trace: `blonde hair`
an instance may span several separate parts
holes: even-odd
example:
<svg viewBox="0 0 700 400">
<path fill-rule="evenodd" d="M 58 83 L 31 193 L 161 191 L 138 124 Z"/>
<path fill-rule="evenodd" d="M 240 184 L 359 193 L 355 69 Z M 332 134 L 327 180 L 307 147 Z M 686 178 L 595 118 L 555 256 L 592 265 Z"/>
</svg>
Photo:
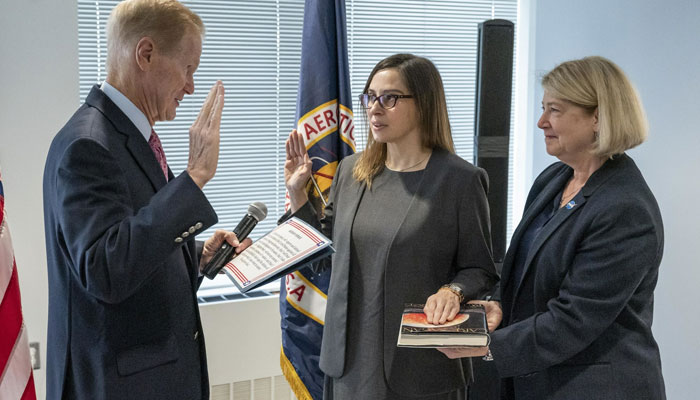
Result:
<svg viewBox="0 0 700 400">
<path fill-rule="evenodd" d="M 454 153 L 454 148 L 441 76 L 433 63 L 428 59 L 410 54 L 395 54 L 382 60 L 374 67 L 367 80 L 363 93 L 367 93 L 370 84 L 375 74 L 382 70 L 391 69 L 396 69 L 413 98 L 418 112 L 418 120 L 419 128 L 423 135 L 421 144 L 429 149 L 440 148 Z M 357 181 L 364 182 L 371 188 L 372 179 L 383 169 L 386 158 L 386 143 L 377 143 L 373 138 L 365 113 L 365 126 L 367 130 L 367 146 L 360 156 L 353 169 L 353 176 Z"/>
<path fill-rule="evenodd" d="M 108 74 L 121 66 L 124 61 L 131 57 L 135 46 L 142 37 L 151 37 L 160 51 L 167 55 L 171 55 L 178 50 L 181 40 L 186 33 L 197 33 L 203 36 L 205 29 L 201 18 L 177 0 L 125 0 L 118 4 L 111 12 L 107 26 L 107 44 L 108 48 L 107 67 Z"/>
<path fill-rule="evenodd" d="M 599 156 L 610 157 L 623 152 L 640 144 L 646 140 L 648 132 L 648 125 L 640 98 L 636 90 L 623 71 L 611 61 L 598 55 L 565 62 L 556 67 L 542 78 L 542 86 L 551 96 L 574 104 L 585 109 L 590 113 L 598 111 L 598 128 L 593 153 Z"/>
</svg>

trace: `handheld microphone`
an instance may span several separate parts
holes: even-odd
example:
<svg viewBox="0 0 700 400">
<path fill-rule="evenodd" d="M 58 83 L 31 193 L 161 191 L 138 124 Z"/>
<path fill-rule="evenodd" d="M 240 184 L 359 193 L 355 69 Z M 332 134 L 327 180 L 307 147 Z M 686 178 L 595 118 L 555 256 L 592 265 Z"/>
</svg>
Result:
<svg viewBox="0 0 700 400">
<path fill-rule="evenodd" d="M 248 208 L 247 213 L 233 230 L 236 235 L 238 240 L 241 242 L 246 238 L 256 225 L 259 222 L 265 219 L 267 215 L 267 207 L 261 202 L 252 202 Z M 227 242 L 225 241 L 216 252 L 213 257 L 205 267 L 203 273 L 208 279 L 213 279 L 232 257 L 235 249 Z"/>
</svg>

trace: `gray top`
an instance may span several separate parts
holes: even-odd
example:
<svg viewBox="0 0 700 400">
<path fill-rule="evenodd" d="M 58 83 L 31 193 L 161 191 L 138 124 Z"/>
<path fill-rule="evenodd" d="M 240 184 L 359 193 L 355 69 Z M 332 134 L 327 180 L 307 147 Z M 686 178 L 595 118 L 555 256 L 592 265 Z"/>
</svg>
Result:
<svg viewBox="0 0 700 400">
<path fill-rule="evenodd" d="M 365 191 L 360 201 L 352 227 L 351 256 L 348 305 L 347 343 L 345 373 L 339 378 L 334 378 L 327 382 L 326 397 L 332 399 L 394 399 L 405 398 L 393 392 L 387 385 L 383 366 L 384 310 L 384 288 L 385 260 L 376 255 L 386 253 L 423 177 L 423 171 L 407 172 L 398 172 L 385 169 L 374 178 L 371 189 Z M 464 389 L 436 396 L 418 397 L 416 399 L 465 399 Z M 420 351 L 437 351 L 431 348 Z"/>
</svg>

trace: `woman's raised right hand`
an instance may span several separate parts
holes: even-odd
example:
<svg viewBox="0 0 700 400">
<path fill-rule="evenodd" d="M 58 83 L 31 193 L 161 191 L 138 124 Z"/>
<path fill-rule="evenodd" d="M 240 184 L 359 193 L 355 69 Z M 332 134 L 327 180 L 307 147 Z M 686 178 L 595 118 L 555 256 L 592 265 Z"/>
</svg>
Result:
<svg viewBox="0 0 700 400">
<path fill-rule="evenodd" d="M 286 142 L 286 160 L 284 165 L 285 185 L 289 193 L 292 212 L 294 212 L 305 203 L 308 199 L 306 192 L 306 184 L 311 176 L 312 168 L 312 163 L 308 155 L 305 143 L 302 134 L 298 133 L 296 129 L 291 132 L 289 137 Z"/>
</svg>

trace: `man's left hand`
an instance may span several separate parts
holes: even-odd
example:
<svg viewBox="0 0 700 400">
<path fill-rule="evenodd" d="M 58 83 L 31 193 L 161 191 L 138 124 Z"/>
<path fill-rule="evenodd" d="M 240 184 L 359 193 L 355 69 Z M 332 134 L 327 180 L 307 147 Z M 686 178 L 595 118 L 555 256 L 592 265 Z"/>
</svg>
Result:
<svg viewBox="0 0 700 400">
<path fill-rule="evenodd" d="M 252 240 L 248 237 L 240 243 L 234 232 L 219 229 L 215 231 L 214 235 L 205 241 L 200 262 L 200 270 L 207 265 L 217 251 L 225 241 L 235 248 L 235 253 L 238 254 L 244 250 L 252 244 Z"/>
</svg>

